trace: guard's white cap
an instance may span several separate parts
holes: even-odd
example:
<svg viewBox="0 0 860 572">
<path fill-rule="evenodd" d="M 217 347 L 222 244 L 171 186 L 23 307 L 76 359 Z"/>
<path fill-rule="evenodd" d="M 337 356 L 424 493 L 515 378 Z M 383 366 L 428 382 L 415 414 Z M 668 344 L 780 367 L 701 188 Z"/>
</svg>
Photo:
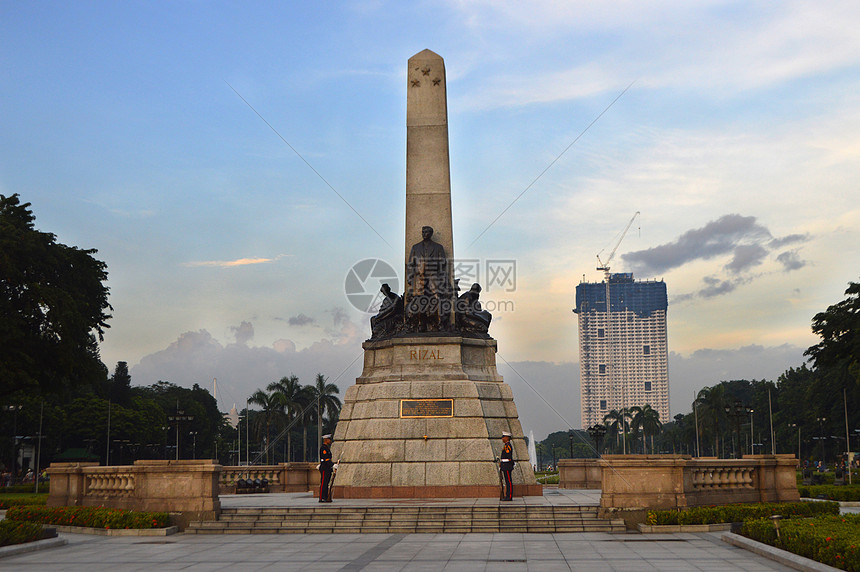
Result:
<svg viewBox="0 0 860 572">
<path fill-rule="evenodd" d="M 326 434 L 322 436 L 322 439 L 332 439 L 332 435 L 330 434 Z"/>
<path fill-rule="evenodd" d="M 505 436 L 512 437 L 512 434 L 510 432 L 504 431 L 502 432 L 502 436 Z"/>
</svg>

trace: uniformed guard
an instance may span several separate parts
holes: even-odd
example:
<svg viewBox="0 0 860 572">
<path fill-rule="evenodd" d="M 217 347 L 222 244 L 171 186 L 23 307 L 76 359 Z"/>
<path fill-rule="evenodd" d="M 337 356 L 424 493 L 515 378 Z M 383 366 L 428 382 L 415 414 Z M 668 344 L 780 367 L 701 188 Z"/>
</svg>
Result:
<svg viewBox="0 0 860 572">
<path fill-rule="evenodd" d="M 512 433 L 506 432 L 502 432 L 502 440 L 503 444 L 500 459 L 500 470 L 503 476 L 504 494 L 502 500 L 507 501 L 512 501 L 513 484 L 512 483 L 512 472 L 514 467 L 513 454 L 513 448 L 511 442 Z"/>
<path fill-rule="evenodd" d="M 321 480 L 319 494 L 319 502 L 332 502 L 330 486 L 333 469 L 332 453 L 330 447 L 332 443 L 332 434 L 327 434 L 322 436 L 322 444 L 320 448 L 319 459 L 320 459 L 319 468 L 321 475 Z"/>
</svg>

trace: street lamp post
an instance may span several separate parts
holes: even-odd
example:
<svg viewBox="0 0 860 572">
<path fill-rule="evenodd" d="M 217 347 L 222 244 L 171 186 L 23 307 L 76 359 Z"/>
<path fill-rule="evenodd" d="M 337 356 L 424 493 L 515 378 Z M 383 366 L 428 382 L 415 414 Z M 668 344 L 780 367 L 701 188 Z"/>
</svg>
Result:
<svg viewBox="0 0 860 572">
<path fill-rule="evenodd" d="M 754 448 L 755 444 L 754 440 L 755 440 L 754 436 L 753 417 L 754 409 L 749 407 L 750 421 L 750 450 L 751 454 L 755 454 Z"/>
<path fill-rule="evenodd" d="M 573 431 L 572 427 L 569 431 L 569 454 L 571 459 L 573 459 Z"/>
<path fill-rule="evenodd" d="M 795 428 L 796 426 L 798 433 L 798 449 L 797 456 L 798 462 L 800 462 L 801 456 L 801 429 L 799 425 L 795 423 L 793 423 L 788 425 L 788 427 Z"/>
<path fill-rule="evenodd" d="M 199 432 L 195 431 L 191 431 L 190 433 L 189 431 L 189 435 L 193 437 L 193 450 L 192 448 L 193 453 L 192 458 L 196 460 L 196 438 Z"/>
<path fill-rule="evenodd" d="M 819 417 L 815 419 L 819 424 L 820 433 L 819 436 L 819 440 L 821 456 L 821 461 L 823 462 L 825 461 L 824 454 L 824 444 L 823 427 L 823 423 L 828 419 L 825 417 Z"/>
<path fill-rule="evenodd" d="M 736 433 L 737 437 L 737 448 L 735 454 L 736 458 L 741 458 L 742 456 L 740 450 L 740 420 L 752 411 L 739 400 L 735 400 L 733 404 L 725 406 L 725 411 L 728 417 L 733 418 L 735 422 Z"/>
<path fill-rule="evenodd" d="M 8 405 L 3 408 L 7 411 L 13 411 L 13 434 L 12 439 L 13 443 L 12 480 L 13 485 L 17 474 L 16 470 L 17 466 L 17 445 L 18 441 L 17 432 L 17 413 L 22 409 L 23 405 Z"/>
<path fill-rule="evenodd" d="M 598 458 L 600 455 L 600 450 L 601 442 L 606 432 L 606 426 L 599 424 L 595 424 L 587 430 L 588 434 L 595 443 L 596 447 L 596 451 Z"/>
</svg>

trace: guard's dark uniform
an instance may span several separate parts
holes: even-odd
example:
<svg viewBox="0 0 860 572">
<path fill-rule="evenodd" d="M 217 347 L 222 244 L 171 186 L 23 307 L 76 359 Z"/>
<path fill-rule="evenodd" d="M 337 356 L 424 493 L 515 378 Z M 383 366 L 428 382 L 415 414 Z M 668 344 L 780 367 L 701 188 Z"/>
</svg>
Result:
<svg viewBox="0 0 860 572">
<path fill-rule="evenodd" d="M 331 481 L 333 468 L 332 455 L 329 445 L 323 444 L 320 448 L 320 461 L 319 468 L 321 475 L 321 481 L 319 493 L 319 502 L 324 502 L 331 501 L 331 493 L 329 485 Z"/>
<path fill-rule="evenodd" d="M 504 495 L 503 500 L 512 500 L 512 472 L 514 467 L 512 443 L 511 445 L 510 439 L 507 443 L 503 443 L 500 459 L 500 469 L 503 477 L 504 489 Z"/>
</svg>

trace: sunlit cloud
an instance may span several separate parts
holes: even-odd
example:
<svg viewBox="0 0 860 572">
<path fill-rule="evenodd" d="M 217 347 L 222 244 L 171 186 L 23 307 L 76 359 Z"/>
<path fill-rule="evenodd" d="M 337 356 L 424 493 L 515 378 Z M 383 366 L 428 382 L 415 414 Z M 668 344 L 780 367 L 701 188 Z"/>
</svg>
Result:
<svg viewBox="0 0 860 572">
<path fill-rule="evenodd" d="M 262 264 L 274 262 L 282 258 L 292 256 L 292 255 L 280 254 L 273 258 L 263 258 L 259 257 L 249 258 L 244 258 L 228 261 L 196 261 L 185 263 L 182 266 L 191 267 L 216 267 L 225 268 L 250 265 Z"/>
</svg>

